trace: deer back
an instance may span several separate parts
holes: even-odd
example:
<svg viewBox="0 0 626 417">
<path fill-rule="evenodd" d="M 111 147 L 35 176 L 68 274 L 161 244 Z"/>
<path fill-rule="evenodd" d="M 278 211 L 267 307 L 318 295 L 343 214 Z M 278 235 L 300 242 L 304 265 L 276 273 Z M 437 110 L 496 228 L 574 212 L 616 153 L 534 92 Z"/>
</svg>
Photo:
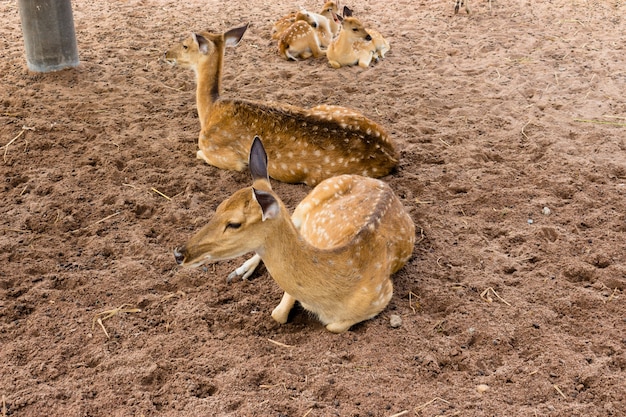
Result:
<svg viewBox="0 0 626 417">
<path fill-rule="evenodd" d="M 317 30 L 318 26 L 316 19 L 307 12 L 298 12 L 298 16 L 295 22 L 284 31 L 279 40 L 278 45 L 279 52 L 285 59 L 292 60 L 305 59 L 311 56 L 317 57 L 323 54 L 320 48 L 320 41 Z"/>
<path fill-rule="evenodd" d="M 311 109 L 304 109 L 299 107 L 241 100 L 220 99 L 216 104 L 217 110 L 212 112 L 212 116 L 200 138 L 200 147 L 215 158 L 222 155 L 232 163 L 221 166 L 226 169 L 244 169 L 252 139 L 256 135 L 260 136 L 270 157 L 269 172 L 271 177 L 283 182 L 295 183 L 302 182 L 312 186 L 329 177 L 348 173 L 374 177 L 381 177 L 390 173 L 398 163 L 398 155 L 385 130 L 379 125 L 356 111 L 337 106 L 317 106 Z"/>
<path fill-rule="evenodd" d="M 354 260 L 354 265 L 371 265 L 372 260 L 386 265 L 385 270 L 390 274 L 398 270 L 406 261 L 413 251 L 415 231 L 413 222 L 401 202 L 386 183 L 376 179 L 353 175 L 343 175 L 327 179 L 319 184 L 296 208 L 292 216 L 293 223 L 297 225 L 302 236 L 312 245 L 319 248 L 344 252 L 343 256 Z"/>
</svg>

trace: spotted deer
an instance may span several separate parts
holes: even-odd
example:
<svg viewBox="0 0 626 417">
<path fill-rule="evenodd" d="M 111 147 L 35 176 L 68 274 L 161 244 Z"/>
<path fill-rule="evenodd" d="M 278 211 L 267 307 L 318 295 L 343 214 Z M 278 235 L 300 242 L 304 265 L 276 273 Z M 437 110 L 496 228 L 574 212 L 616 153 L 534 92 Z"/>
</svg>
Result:
<svg viewBox="0 0 626 417">
<path fill-rule="evenodd" d="M 330 332 L 342 333 L 355 324 L 372 318 L 385 309 L 392 296 L 393 286 L 390 276 L 400 269 L 411 256 L 415 240 L 415 226 L 400 200 L 386 183 L 376 179 L 354 175 L 343 175 L 327 179 L 316 186 L 296 208 L 291 218 L 282 200 L 272 191 L 267 171 L 267 156 L 257 136 L 251 146 L 249 166 L 253 181 L 252 186 L 239 190 L 219 205 L 210 221 L 188 240 L 186 244 L 174 250 L 175 261 L 184 267 L 197 267 L 209 262 L 231 259 L 250 252 L 256 252 L 254 259 L 263 261 L 271 276 L 284 292 L 282 299 L 272 313 L 273 319 L 282 324 L 287 322 L 289 313 L 296 301 L 320 320 Z"/>
<path fill-rule="evenodd" d="M 320 32 L 318 32 L 319 26 L 318 22 L 306 11 L 299 12 L 295 22 L 288 28 L 283 33 L 278 42 L 278 47 L 280 55 L 286 59 L 295 61 L 312 57 L 317 58 L 326 54 L 321 48 Z"/>
<path fill-rule="evenodd" d="M 238 45 L 248 25 L 218 33 L 204 32 L 193 34 L 178 45 L 166 52 L 165 59 L 171 64 L 193 69 L 197 80 L 196 99 L 201 128 L 199 136 L 199 149 L 197 157 L 218 168 L 241 171 L 246 168 L 251 141 L 256 134 L 262 137 L 271 160 L 269 171 L 271 178 L 290 183 L 304 183 L 312 186 L 327 178 L 342 174 L 357 174 L 374 177 L 381 177 L 390 173 L 398 163 L 398 155 L 386 132 L 381 126 L 355 110 L 339 106 L 321 105 L 311 108 L 301 108 L 296 106 L 220 97 L 221 83 L 225 47 Z"/>
<path fill-rule="evenodd" d="M 375 50 L 373 54 L 373 59 L 377 61 L 382 60 L 387 52 L 390 50 L 390 45 L 388 41 L 376 30 L 368 27 L 366 29 L 367 33 L 371 36 L 372 40 Z M 343 12 L 343 17 L 352 17 L 353 13 L 351 9 L 344 5 Z"/>
<path fill-rule="evenodd" d="M 328 19 L 329 28 L 332 35 L 332 37 L 336 36 L 340 28 L 337 14 L 338 12 L 338 6 L 336 2 L 332 1 L 327 1 L 318 14 Z M 297 19 L 297 11 L 284 16 L 274 23 L 272 30 L 272 39 L 279 40 L 285 30 L 289 28 Z"/>
<path fill-rule="evenodd" d="M 349 66 L 358 65 L 361 67 L 368 68 L 374 56 L 376 49 L 372 41 L 372 37 L 366 30 L 363 25 L 357 18 L 351 17 L 346 17 L 342 19 L 341 29 L 338 35 L 328 47 L 326 54 L 330 65 L 334 68 L 339 68 L 343 66 Z"/>
</svg>

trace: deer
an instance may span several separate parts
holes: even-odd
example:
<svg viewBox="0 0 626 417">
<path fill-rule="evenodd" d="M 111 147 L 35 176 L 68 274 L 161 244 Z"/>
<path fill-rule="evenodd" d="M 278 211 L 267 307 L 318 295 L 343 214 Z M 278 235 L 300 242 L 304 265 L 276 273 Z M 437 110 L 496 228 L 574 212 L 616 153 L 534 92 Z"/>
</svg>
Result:
<svg viewBox="0 0 626 417">
<path fill-rule="evenodd" d="M 371 36 L 372 40 L 375 50 L 373 54 L 373 59 L 376 61 L 382 60 L 387 52 L 390 50 L 390 45 L 388 41 L 376 30 L 371 28 L 366 28 L 367 33 Z M 343 12 L 343 17 L 352 17 L 353 13 L 351 9 L 344 5 Z"/>
<path fill-rule="evenodd" d="M 456 0 L 455 3 L 454 12 L 455 16 L 459 12 L 460 8 L 464 6 L 466 13 L 469 15 L 471 12 L 469 5 L 469 0 Z M 490 13 L 492 10 L 492 0 L 488 0 L 489 7 Z"/>
<path fill-rule="evenodd" d="M 336 2 L 332 1 L 327 1 L 318 14 L 328 19 L 329 28 L 332 35 L 332 37 L 336 36 L 340 28 L 337 14 L 338 12 L 338 6 Z M 297 12 L 292 12 L 279 19 L 272 27 L 272 39 L 279 40 L 285 30 L 289 28 L 297 19 Z M 307 10 L 300 10 L 303 11 Z"/>
<path fill-rule="evenodd" d="M 454 14 L 458 14 L 460 8 L 464 6 L 465 10 L 467 14 L 470 14 L 469 0 L 457 0 L 455 1 Z"/>
<path fill-rule="evenodd" d="M 372 41 L 372 37 L 366 30 L 361 22 L 356 17 L 346 17 L 341 19 L 341 29 L 337 38 L 334 39 L 328 47 L 326 54 L 330 65 L 334 68 L 339 68 L 343 66 L 349 66 L 358 65 L 363 68 L 368 68 L 374 56 L 376 49 Z"/>
<path fill-rule="evenodd" d="M 326 54 L 321 48 L 321 42 L 318 30 L 319 25 L 315 18 L 310 15 L 305 10 L 297 13 L 296 21 L 284 31 L 278 42 L 278 47 L 280 55 L 289 60 L 309 59 L 312 55 L 315 59 Z"/>
<path fill-rule="evenodd" d="M 302 108 L 294 105 L 226 98 L 220 97 L 225 46 L 237 46 L 248 26 L 244 25 L 219 33 L 205 32 L 195 33 L 165 53 L 165 61 L 170 64 L 192 69 L 197 77 L 196 102 L 200 122 L 199 147 L 196 156 L 209 164 L 221 169 L 241 171 L 247 166 L 249 149 L 254 136 L 258 135 L 265 140 L 265 147 L 272 160 L 269 166 L 269 176 L 279 181 L 290 183 L 302 183 L 313 186 L 327 178 L 343 174 L 357 174 L 378 178 L 389 174 L 398 165 L 398 155 L 384 128 L 357 111 L 341 106 L 321 104 L 312 108 Z"/>
<path fill-rule="evenodd" d="M 252 178 L 252 185 L 237 191 L 219 205 L 211 219 L 182 246 L 174 250 L 175 261 L 182 267 L 193 268 L 212 262 L 232 259 L 250 252 L 257 253 L 252 259 L 262 260 L 272 278 L 284 292 L 281 300 L 271 313 L 272 319 L 284 325 L 296 301 L 306 310 L 314 315 L 330 332 L 341 333 L 358 323 L 373 318 L 386 308 L 393 295 L 392 275 L 403 267 L 412 254 L 415 241 L 415 226 L 405 207 L 389 185 L 378 179 L 348 174 L 329 178 L 318 184 L 297 206 L 291 215 L 277 194 L 272 190 L 268 174 L 268 158 L 260 138 L 254 137 L 249 156 L 249 168 Z"/>
</svg>

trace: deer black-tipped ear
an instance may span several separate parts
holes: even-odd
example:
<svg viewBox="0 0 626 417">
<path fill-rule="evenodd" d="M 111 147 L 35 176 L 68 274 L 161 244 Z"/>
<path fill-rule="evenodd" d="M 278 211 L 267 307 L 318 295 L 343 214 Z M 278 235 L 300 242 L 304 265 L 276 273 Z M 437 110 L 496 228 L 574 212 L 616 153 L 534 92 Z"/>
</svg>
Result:
<svg viewBox="0 0 626 417">
<path fill-rule="evenodd" d="M 254 198 L 260 206 L 262 210 L 262 222 L 268 219 L 272 219 L 277 218 L 280 212 L 280 208 L 278 202 L 274 196 L 270 193 L 265 191 L 259 190 L 253 188 L 253 194 Z"/>
<path fill-rule="evenodd" d="M 250 172 L 252 176 L 253 181 L 257 180 L 262 179 L 269 181 L 269 177 L 267 169 L 268 160 L 266 152 L 259 137 L 255 136 L 250 150 L 249 159 L 249 166 Z"/>
<path fill-rule="evenodd" d="M 348 6 L 344 6 L 343 11 L 343 16 L 346 17 L 351 17 L 352 15 L 352 11 Z"/>
<path fill-rule="evenodd" d="M 248 27 L 250 23 L 247 23 L 243 26 L 231 29 L 224 33 L 225 46 L 234 47 L 239 43 Z"/>
</svg>

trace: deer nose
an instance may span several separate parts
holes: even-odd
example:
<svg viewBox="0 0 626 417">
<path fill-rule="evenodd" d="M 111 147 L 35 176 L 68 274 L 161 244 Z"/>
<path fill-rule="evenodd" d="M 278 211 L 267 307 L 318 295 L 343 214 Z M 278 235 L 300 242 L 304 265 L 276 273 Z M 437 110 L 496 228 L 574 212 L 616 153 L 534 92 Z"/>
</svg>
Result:
<svg viewBox="0 0 626 417">
<path fill-rule="evenodd" d="M 371 41 L 372 39 L 372 37 L 368 34 L 365 38 L 366 41 Z"/>
<path fill-rule="evenodd" d="M 177 264 L 180 265 L 184 262 L 185 256 L 182 252 L 182 250 L 181 248 L 177 248 L 175 249 L 174 250 L 174 257 L 176 261 Z"/>
</svg>

